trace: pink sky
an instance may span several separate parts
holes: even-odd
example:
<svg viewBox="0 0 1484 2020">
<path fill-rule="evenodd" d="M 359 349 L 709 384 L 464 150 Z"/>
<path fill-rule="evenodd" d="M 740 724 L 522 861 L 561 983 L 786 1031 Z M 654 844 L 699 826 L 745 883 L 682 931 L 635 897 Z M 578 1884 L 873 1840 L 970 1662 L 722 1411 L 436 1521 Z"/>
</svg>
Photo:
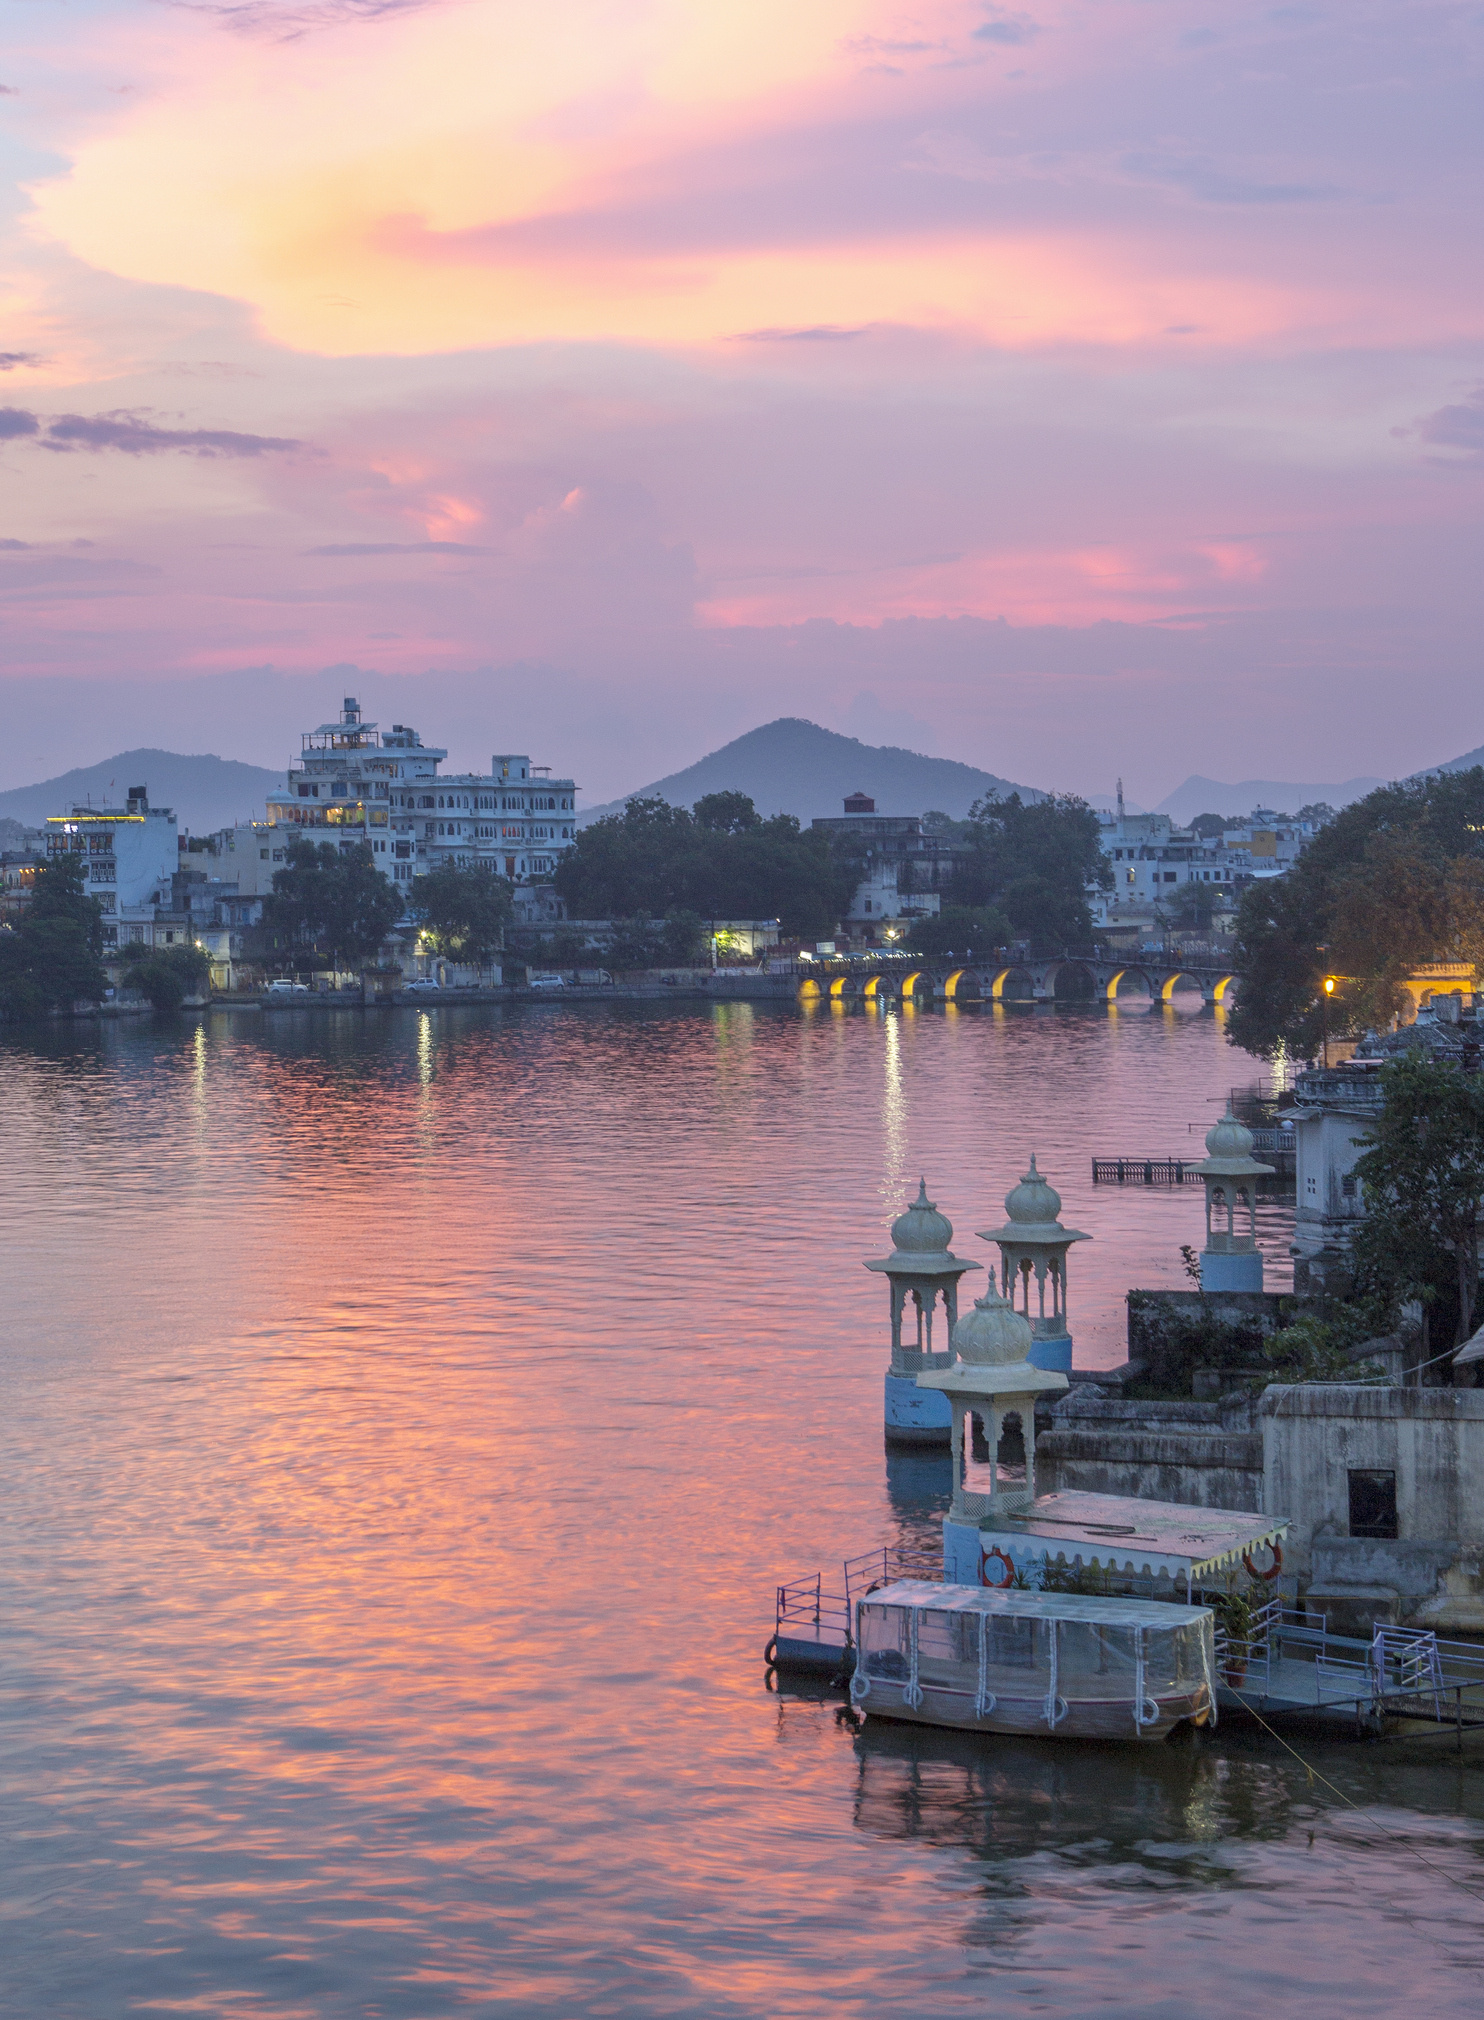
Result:
<svg viewBox="0 0 1484 2020">
<path fill-rule="evenodd" d="M 315 0 L 222 5 L 90 0 L 15 12 L 0 101 L 0 168 L 9 183 L 0 375 L 6 786 L 149 742 L 276 763 L 355 680 L 463 759 L 526 746 L 608 799 L 781 712 L 957 758 L 1039 785 L 1157 800 L 1187 773 L 1314 780 L 1405 771 L 1481 744 L 1479 536 L 1484 398 L 1477 208 L 1484 18 L 1476 5 L 1395 0 L 1259 7 L 1194 0 L 1059 0 L 1005 9 L 974 0 L 706 0 Z"/>
</svg>

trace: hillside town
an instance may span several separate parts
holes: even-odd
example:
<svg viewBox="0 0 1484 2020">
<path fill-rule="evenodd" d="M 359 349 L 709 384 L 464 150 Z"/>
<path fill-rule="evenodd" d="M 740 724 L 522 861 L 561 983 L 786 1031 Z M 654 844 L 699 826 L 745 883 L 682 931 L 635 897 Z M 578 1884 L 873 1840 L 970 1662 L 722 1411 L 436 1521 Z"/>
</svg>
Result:
<svg viewBox="0 0 1484 2020">
<path fill-rule="evenodd" d="M 172 809 L 153 803 L 147 779 L 130 786 L 117 805 L 64 805 L 0 856 L 0 933 L 24 915 L 40 865 L 74 858 L 101 914 L 102 957 L 115 1003 L 123 1004 L 122 974 L 145 955 L 193 948 L 202 958 L 202 984 L 220 997 L 290 985 L 339 994 L 351 981 L 383 996 L 412 983 L 464 988 L 505 986 L 566 971 L 573 981 L 648 965 L 626 943 L 627 905 L 598 917 L 574 917 L 559 872 L 581 836 L 576 782 L 522 753 L 495 753 L 486 772 L 445 772 L 448 753 L 402 722 L 381 728 L 347 695 L 337 718 L 302 733 L 300 752 L 267 800 L 266 815 L 199 836 L 182 831 Z M 882 809 L 868 793 L 853 792 L 836 812 L 818 812 L 807 828 L 845 869 L 839 904 L 802 935 L 779 916 L 695 916 L 689 947 L 671 935 L 664 966 L 744 967 L 843 956 L 943 951 L 931 924 L 1026 954 L 1032 941 L 993 914 L 973 916 L 959 897 L 975 859 L 975 825 L 932 810 Z M 1094 869 L 1085 886 L 1086 914 L 1067 938 L 1109 952 L 1228 953 L 1242 891 L 1288 871 L 1332 810 L 1312 805 L 1295 816 L 1260 807 L 1240 821 L 1206 815 L 1187 828 L 1160 814 L 1125 813 L 1120 781 L 1115 811 L 1096 817 Z M 366 860 L 399 901 L 378 947 L 359 961 L 354 978 L 272 929 L 272 898 L 284 870 L 305 842 Z M 508 931 L 476 960 L 449 959 L 417 915 L 418 881 L 440 870 L 485 871 L 508 891 Z"/>
</svg>

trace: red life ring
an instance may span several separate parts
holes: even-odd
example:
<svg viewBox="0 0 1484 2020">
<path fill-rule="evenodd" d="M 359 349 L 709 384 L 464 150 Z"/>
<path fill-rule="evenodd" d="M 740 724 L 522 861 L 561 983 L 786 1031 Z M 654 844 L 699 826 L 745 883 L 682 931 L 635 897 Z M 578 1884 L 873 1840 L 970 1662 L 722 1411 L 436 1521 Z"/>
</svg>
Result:
<svg viewBox="0 0 1484 2020">
<path fill-rule="evenodd" d="M 1242 1559 L 1243 1566 L 1250 1578 L 1264 1582 L 1271 1582 L 1277 1579 L 1281 1573 L 1283 1560 L 1281 1548 L 1277 1541 L 1273 1541 L 1269 1546 L 1273 1554 L 1273 1563 L 1269 1569 L 1259 1573 L 1253 1565 L 1250 1552 L 1244 1552 Z"/>
<path fill-rule="evenodd" d="M 981 1554 L 981 1585 L 993 1589 L 1006 1589 L 1012 1584 L 1015 1576 L 1015 1566 L 1012 1558 L 1002 1548 L 996 1547 Z M 1004 1576 L 998 1579 L 989 1577 L 989 1565 L 996 1559 L 1004 1570 Z"/>
</svg>

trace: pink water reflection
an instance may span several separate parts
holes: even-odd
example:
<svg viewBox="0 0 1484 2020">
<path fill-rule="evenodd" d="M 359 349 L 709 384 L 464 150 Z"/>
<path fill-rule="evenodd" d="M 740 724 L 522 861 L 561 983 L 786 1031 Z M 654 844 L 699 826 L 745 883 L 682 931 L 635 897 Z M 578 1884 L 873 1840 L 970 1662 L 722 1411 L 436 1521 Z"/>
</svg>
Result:
<svg viewBox="0 0 1484 2020">
<path fill-rule="evenodd" d="M 901 1533 L 930 1535 L 948 1484 L 935 1458 L 884 1461 L 880 1435 L 885 1295 L 861 1265 L 922 1170 L 971 1254 L 1033 1148 L 1091 1242 L 1076 1255 L 1071 1303 L 1082 1360 L 1121 1359 L 1123 1288 L 1180 1281 L 1179 1241 L 1198 1239 L 1200 1198 L 1090 1186 L 1093 1152 L 1179 1153 L 1232 1082 L 1253 1076 L 1209 1016 L 572 1010 L 447 1012 L 113 1031 L 0 1054 L 11 1155 L 0 1178 L 7 1243 L 4 1774 L 13 1848 L 4 1883 L 23 2011 L 274 2014 L 978 2012 L 993 1997 L 1031 1997 L 1039 2012 L 1244 2011 L 1280 1977 L 1360 2013 L 1385 2011 L 1383 1953 L 1440 2012 L 1459 2012 L 1478 1945 L 1387 1848 L 1331 1821 L 1290 1762 L 1232 1743 L 1147 1757 L 848 1730 L 828 1702 L 768 1695 L 759 1664 L 776 1576 Z M 1340 1767 L 1460 1871 L 1479 1851 L 1452 1779 L 1387 1781 L 1348 1755 Z"/>
</svg>

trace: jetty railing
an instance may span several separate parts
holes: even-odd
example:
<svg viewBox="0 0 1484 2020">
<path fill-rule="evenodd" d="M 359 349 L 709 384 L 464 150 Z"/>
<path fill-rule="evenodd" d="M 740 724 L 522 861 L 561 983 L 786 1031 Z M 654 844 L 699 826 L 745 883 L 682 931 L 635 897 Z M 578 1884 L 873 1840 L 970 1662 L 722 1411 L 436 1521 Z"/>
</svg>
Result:
<svg viewBox="0 0 1484 2020">
<path fill-rule="evenodd" d="M 776 1586 L 775 1635 L 801 1634 L 813 1642 L 847 1648 L 853 1645 L 855 1604 L 869 1589 L 904 1578 L 942 1583 L 942 1553 L 924 1547 L 887 1545 L 842 1561 L 840 1588 L 832 1590 L 824 1586 L 822 1572 L 788 1581 Z"/>
<path fill-rule="evenodd" d="M 1093 1183 L 1137 1183 L 1147 1185 L 1164 1185 L 1201 1184 L 1196 1172 L 1196 1161 L 1174 1158 L 1152 1159 L 1128 1158 L 1105 1159 L 1093 1158 L 1092 1163 Z"/>
</svg>

